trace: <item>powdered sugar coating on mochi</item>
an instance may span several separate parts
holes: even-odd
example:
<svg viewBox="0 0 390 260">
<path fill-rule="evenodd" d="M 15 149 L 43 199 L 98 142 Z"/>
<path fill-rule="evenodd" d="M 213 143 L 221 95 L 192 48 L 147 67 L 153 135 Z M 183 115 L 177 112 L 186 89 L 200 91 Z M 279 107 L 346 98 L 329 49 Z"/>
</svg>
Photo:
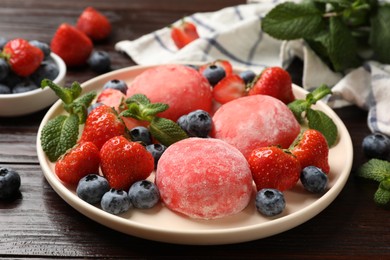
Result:
<svg viewBox="0 0 390 260">
<path fill-rule="evenodd" d="M 152 103 L 159 102 L 164 103 L 169 105 L 169 109 L 159 114 L 159 116 L 175 121 L 182 115 L 187 114 L 195 110 L 200 109 L 204 110 L 210 113 L 212 109 L 212 90 L 211 86 L 205 77 L 204 77 L 196 70 L 184 65 L 173 64 L 169 65 L 163 65 L 149 69 L 137 76 L 127 90 L 127 97 L 130 97 L 135 94 L 143 94 L 147 96 Z"/>
<path fill-rule="evenodd" d="M 225 142 L 215 139 L 189 138 L 173 144 L 163 154 L 158 163 L 155 182 L 159 189 L 162 200 L 167 207 L 174 211 L 179 212 L 192 218 L 203 219 L 215 219 L 235 214 L 243 210 L 249 203 L 253 189 L 253 181 L 249 166 L 246 160 L 238 150 Z"/>
<path fill-rule="evenodd" d="M 300 125 L 288 107 L 284 103 L 277 99 L 266 95 L 254 95 L 240 98 L 227 103 L 221 106 L 215 113 L 213 117 L 213 127 L 211 136 L 225 141 L 234 146 L 243 153 L 246 158 L 250 155 L 251 151 L 256 148 L 273 145 L 279 145 L 284 148 L 288 148 L 300 132 Z"/>
</svg>

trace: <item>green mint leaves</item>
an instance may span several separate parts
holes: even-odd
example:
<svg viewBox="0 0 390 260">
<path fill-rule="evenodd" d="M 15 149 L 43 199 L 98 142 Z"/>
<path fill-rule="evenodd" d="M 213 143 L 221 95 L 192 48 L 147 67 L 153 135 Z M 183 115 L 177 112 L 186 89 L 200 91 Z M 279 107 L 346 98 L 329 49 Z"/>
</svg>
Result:
<svg viewBox="0 0 390 260">
<path fill-rule="evenodd" d="M 277 39 L 286 40 L 303 39 L 324 62 L 329 65 L 331 69 L 338 72 L 342 72 L 348 69 L 356 67 L 362 64 L 368 53 L 372 59 L 385 63 L 390 63 L 390 53 L 385 49 L 390 40 L 390 32 L 389 28 L 390 20 L 390 4 L 386 3 L 379 3 L 378 0 L 309 0 L 298 3 L 288 2 L 282 3 L 273 8 L 262 20 L 262 30 Z"/>
<path fill-rule="evenodd" d="M 319 110 L 312 109 L 312 105 L 316 104 L 316 102 L 320 100 L 327 95 L 332 93 L 329 87 L 325 85 L 321 85 L 321 86 L 315 89 L 314 91 L 307 94 L 305 99 L 298 99 L 288 104 L 288 106 L 298 121 L 298 122 L 303 123 L 306 119 L 309 128 L 315 129 L 321 132 L 325 137 L 329 146 L 332 147 L 335 143 L 337 139 L 338 133 L 337 127 L 331 118 L 323 112 Z"/>
<path fill-rule="evenodd" d="M 45 79 L 41 83 L 41 88 L 50 87 L 63 102 L 63 106 L 68 115 L 59 115 L 48 121 L 46 125 L 43 128 L 41 134 L 41 146 L 51 162 L 55 161 L 67 151 L 75 145 L 77 141 L 79 133 L 79 125 L 85 123 L 87 115 L 87 109 L 88 107 L 96 96 L 96 92 L 92 91 L 81 96 L 82 89 L 79 83 L 75 82 L 68 88 L 59 86 L 54 83 L 51 80 Z"/>
<path fill-rule="evenodd" d="M 164 118 L 158 117 L 157 114 L 164 111 L 168 109 L 168 105 L 161 103 L 151 103 L 149 99 L 145 95 L 141 94 L 136 94 L 126 100 L 126 102 L 128 105 L 128 109 L 122 112 L 119 116 L 130 117 L 142 121 L 146 121 L 150 123 L 149 125 L 149 129 L 153 137 L 159 141 L 162 145 L 168 146 L 180 140 L 184 139 L 188 137 L 185 131 L 177 124 L 171 120 Z"/>
<path fill-rule="evenodd" d="M 374 200 L 377 205 L 384 206 L 388 205 L 390 201 L 390 162 L 383 160 L 375 159 L 371 159 L 360 167 L 357 172 L 357 175 L 360 177 L 378 182 L 379 182 L 379 186 L 374 196 Z"/>
</svg>

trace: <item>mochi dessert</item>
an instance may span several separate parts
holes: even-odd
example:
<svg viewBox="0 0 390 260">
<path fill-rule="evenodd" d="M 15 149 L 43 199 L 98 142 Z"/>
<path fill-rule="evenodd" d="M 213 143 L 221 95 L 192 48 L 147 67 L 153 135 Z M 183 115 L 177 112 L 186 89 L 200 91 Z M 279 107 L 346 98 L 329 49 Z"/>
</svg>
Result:
<svg viewBox="0 0 390 260">
<path fill-rule="evenodd" d="M 288 107 L 281 101 L 273 97 L 265 95 L 254 95 L 236 99 L 223 105 L 217 110 L 213 116 L 213 128 L 210 136 L 223 140 L 237 148 L 247 159 L 253 149 L 260 147 L 275 145 L 279 145 L 283 148 L 288 148 L 300 132 L 300 125 Z"/>
<path fill-rule="evenodd" d="M 163 203 L 170 209 L 195 219 L 215 219 L 224 217 L 235 214 L 243 210 L 249 203 L 253 190 L 253 184 L 251 172 L 248 164 L 244 156 L 234 147 L 221 140 L 209 138 L 200 138 L 194 137 L 177 142 L 167 148 L 159 160 L 157 168 L 155 181 L 160 193 Z"/>
<path fill-rule="evenodd" d="M 127 90 L 127 97 L 130 97 L 135 94 L 143 94 L 147 96 L 152 103 L 159 102 L 164 103 L 169 105 L 169 109 L 159 114 L 160 117 L 164 117 L 175 121 L 182 115 L 187 114 L 195 110 L 201 109 L 211 113 L 212 105 L 212 90 L 211 86 L 205 77 L 204 77 L 196 70 L 184 65 L 179 65 L 163 65 L 149 69 L 137 76 Z"/>
</svg>

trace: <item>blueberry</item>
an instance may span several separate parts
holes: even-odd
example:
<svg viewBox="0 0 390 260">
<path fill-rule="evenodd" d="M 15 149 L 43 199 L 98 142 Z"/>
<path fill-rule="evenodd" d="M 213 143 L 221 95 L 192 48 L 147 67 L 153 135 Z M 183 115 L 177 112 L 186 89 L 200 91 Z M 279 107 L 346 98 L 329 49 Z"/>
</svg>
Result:
<svg viewBox="0 0 390 260">
<path fill-rule="evenodd" d="M 46 43 L 36 40 L 33 40 L 29 41 L 30 45 L 34 46 L 42 50 L 42 51 L 44 55 L 44 59 L 47 59 L 50 55 L 51 51 L 50 46 Z"/>
<path fill-rule="evenodd" d="M 141 180 L 143 181 L 138 181 L 133 184 L 130 188 L 128 194 L 129 197 L 132 204 L 135 208 L 146 209 L 152 208 L 153 207 L 158 203 L 160 199 L 160 195 L 156 185 L 153 183 L 147 180 Z"/>
<path fill-rule="evenodd" d="M 2 83 L 12 88 L 18 84 L 20 84 L 26 79 L 22 77 L 21 77 L 14 73 L 15 72 L 10 71 L 5 79 L 2 80 Z"/>
<path fill-rule="evenodd" d="M 12 92 L 11 88 L 10 87 L 5 85 L 1 83 L 0 84 L 0 94 L 11 94 Z"/>
<path fill-rule="evenodd" d="M 238 75 L 244 80 L 245 84 L 246 84 L 250 83 L 255 79 L 256 75 L 252 70 L 246 70 L 242 72 Z"/>
<path fill-rule="evenodd" d="M 111 70 L 111 61 L 108 52 L 102 51 L 93 51 L 89 58 L 87 62 L 89 66 L 90 66 L 92 70 L 98 73 L 103 73 L 107 72 Z"/>
<path fill-rule="evenodd" d="M 206 138 L 211 130 L 212 126 L 212 120 L 208 112 L 207 112 L 203 110 L 196 110 L 194 111 L 189 113 L 189 114 L 181 116 L 177 121 L 177 123 L 189 136 L 193 137 L 197 137 Z"/>
<path fill-rule="evenodd" d="M 266 216 L 274 216 L 279 214 L 284 210 L 286 205 L 283 193 L 280 191 L 276 189 L 271 189 L 265 188 L 257 192 L 255 202 L 256 207 L 258 211 L 262 214 Z"/>
<path fill-rule="evenodd" d="M 362 142 L 362 148 L 365 155 L 369 158 L 384 159 L 388 159 L 388 158 L 390 154 L 390 138 L 387 136 L 381 133 L 374 133 L 365 137 Z"/>
<path fill-rule="evenodd" d="M 93 110 L 98 107 L 104 105 L 103 103 L 97 102 L 92 104 L 88 107 L 87 112 L 88 116 L 92 111 Z"/>
<path fill-rule="evenodd" d="M 137 142 L 141 142 L 145 145 L 149 145 L 152 144 L 152 137 L 150 132 L 148 128 L 141 126 L 137 126 L 139 127 L 135 127 L 130 130 L 130 137 L 132 141 Z"/>
<path fill-rule="evenodd" d="M 125 94 L 126 94 L 128 87 L 125 81 L 117 79 L 114 79 L 109 81 L 104 84 L 103 89 L 111 88 L 116 89 L 120 91 Z"/>
<path fill-rule="evenodd" d="M 0 199 L 6 199 L 11 197 L 18 193 L 21 183 L 21 179 L 19 174 L 15 171 L 9 168 L 0 168 Z"/>
<path fill-rule="evenodd" d="M 212 86 L 215 86 L 220 80 L 226 76 L 226 73 L 223 67 L 215 65 L 210 65 L 202 72 L 203 76 L 207 79 Z"/>
<path fill-rule="evenodd" d="M 44 79 L 48 79 L 53 80 L 57 77 L 59 73 L 59 69 L 57 65 L 53 62 L 49 61 L 45 61 L 41 63 L 41 64 L 38 68 L 30 77 L 33 82 L 38 86 L 41 86 L 41 81 Z"/>
<path fill-rule="evenodd" d="M 315 193 L 319 193 L 324 192 L 327 186 L 328 182 L 328 177 L 320 168 L 313 166 L 306 166 L 302 171 L 300 176 L 301 184 L 302 182 L 304 188 L 310 192 Z"/>
<path fill-rule="evenodd" d="M 159 160 L 162 154 L 163 154 L 167 147 L 161 144 L 149 144 L 151 145 L 147 145 L 146 148 L 152 155 L 154 159 L 154 167 L 156 168 Z"/>
<path fill-rule="evenodd" d="M 101 199 L 106 192 L 110 190 L 110 187 L 108 181 L 103 177 L 96 174 L 89 174 L 81 179 L 78 184 L 77 187 L 76 192 L 78 196 L 79 197 L 83 200 L 91 204 L 95 204 L 101 201 Z"/>
<path fill-rule="evenodd" d="M 0 81 L 4 80 L 8 75 L 10 71 L 10 69 L 9 65 L 6 60 L 5 60 L 1 58 L 0 59 Z"/>
<path fill-rule="evenodd" d="M 19 83 L 15 85 L 12 89 L 12 91 L 14 94 L 18 93 L 22 93 L 30 91 L 37 89 L 38 89 L 38 87 L 32 80 L 25 78 L 27 79 L 25 79 Z"/>
<path fill-rule="evenodd" d="M 128 211 L 132 206 L 130 200 L 126 191 L 122 190 L 117 190 L 112 188 L 104 194 L 101 200 L 101 208 L 105 211 L 109 213 L 117 215 L 124 212 Z"/>
</svg>

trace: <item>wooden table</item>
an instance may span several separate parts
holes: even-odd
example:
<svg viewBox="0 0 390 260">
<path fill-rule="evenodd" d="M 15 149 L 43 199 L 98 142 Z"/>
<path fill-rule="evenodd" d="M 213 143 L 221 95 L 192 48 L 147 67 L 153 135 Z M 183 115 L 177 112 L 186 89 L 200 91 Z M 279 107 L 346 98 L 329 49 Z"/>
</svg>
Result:
<svg viewBox="0 0 390 260">
<path fill-rule="evenodd" d="M 390 259 L 390 229 L 389 222 L 390 212 L 375 206 L 372 199 L 377 185 L 364 182 L 354 177 L 356 169 L 366 160 L 361 151 L 361 141 L 369 132 L 366 123 L 366 112 L 352 106 L 336 110 L 350 132 L 353 142 L 355 155 L 351 175 L 345 187 L 335 201 L 317 216 L 297 227 L 283 233 L 255 241 L 238 244 L 218 246 L 190 246 L 167 244 L 140 239 L 114 231 L 92 221 L 74 209 L 61 199 L 44 178 L 36 154 L 36 136 L 38 127 L 47 109 L 31 115 L 15 118 L 0 118 L 0 166 L 11 167 L 19 171 L 22 179 L 21 198 L 11 202 L 0 202 L 0 257 L 17 258 L 113 258 L 142 259 L 155 258 L 178 259 L 201 258 L 252 259 L 268 258 L 279 259 L 343 259 L 347 258 L 362 259 L 370 257 L 374 259 Z M 200 11 L 213 11 L 228 6 L 244 3 L 244 0 L 194 0 L 190 1 L 174 0 L 111 1 L 63 0 L 49 1 L 27 0 L 0 0 L 0 35 L 9 39 L 19 37 L 49 42 L 59 24 L 63 22 L 74 24 L 81 11 L 88 5 L 92 5 L 107 15 L 112 22 L 114 30 L 110 40 L 96 45 L 95 48 L 108 51 L 112 59 L 113 70 L 134 65 L 130 58 L 114 50 L 114 45 L 118 40 L 133 39 L 169 24 L 184 16 Z M 66 79 L 67 85 L 76 80 L 83 82 L 97 75 L 89 69 L 68 70 Z"/>
</svg>

